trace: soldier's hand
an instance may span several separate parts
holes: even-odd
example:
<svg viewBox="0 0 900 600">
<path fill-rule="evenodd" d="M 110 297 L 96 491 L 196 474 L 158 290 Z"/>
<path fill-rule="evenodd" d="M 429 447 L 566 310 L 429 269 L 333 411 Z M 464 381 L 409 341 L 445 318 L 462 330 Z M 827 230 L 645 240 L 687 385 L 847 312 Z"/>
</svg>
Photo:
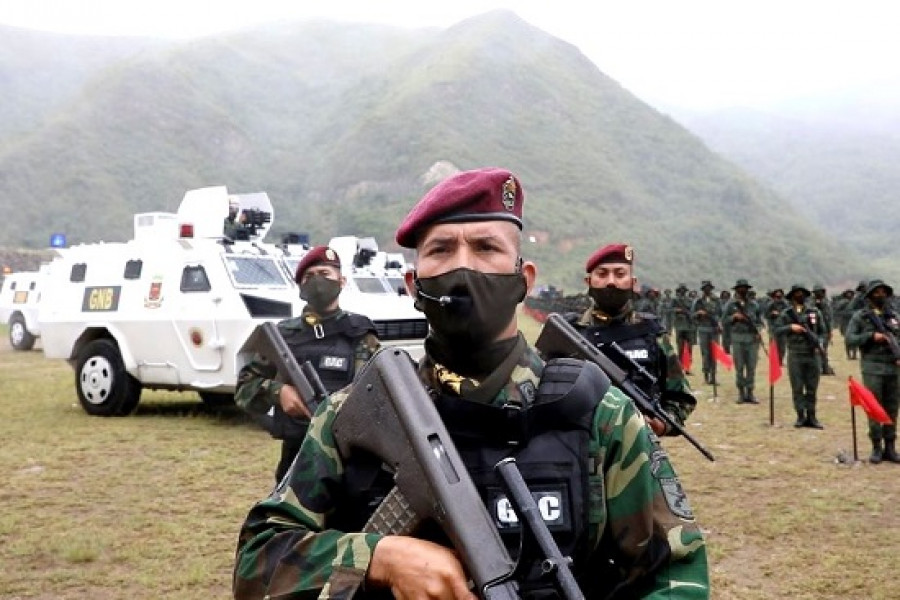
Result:
<svg viewBox="0 0 900 600">
<path fill-rule="evenodd" d="M 803 333 L 804 329 L 801 325 L 797 324 L 790 324 L 791 332 L 796 333 Z"/>
<path fill-rule="evenodd" d="M 741 313 L 737 312 L 732 314 L 732 320 L 746 320 L 746 317 Z"/>
<path fill-rule="evenodd" d="M 668 428 L 665 422 L 658 418 L 654 417 L 647 417 L 647 423 L 649 426 L 657 436 L 662 436 L 666 434 Z"/>
<path fill-rule="evenodd" d="M 873 335 L 873 341 L 877 343 L 887 343 L 887 337 L 883 334 L 879 332 L 874 332 Z"/>
<path fill-rule="evenodd" d="M 287 415 L 297 417 L 303 416 L 310 419 L 312 416 L 306 406 L 303 402 L 297 390 L 293 386 L 285 384 L 281 389 L 279 393 L 279 401 L 282 409 Z"/>
<path fill-rule="evenodd" d="M 410 537 L 389 535 L 384 537 L 376 544 L 366 576 L 367 583 L 373 587 L 389 588 L 396 599 L 401 600 L 422 599 L 477 600 L 476 596 L 469 590 L 463 567 L 453 550 L 428 541 Z"/>
</svg>

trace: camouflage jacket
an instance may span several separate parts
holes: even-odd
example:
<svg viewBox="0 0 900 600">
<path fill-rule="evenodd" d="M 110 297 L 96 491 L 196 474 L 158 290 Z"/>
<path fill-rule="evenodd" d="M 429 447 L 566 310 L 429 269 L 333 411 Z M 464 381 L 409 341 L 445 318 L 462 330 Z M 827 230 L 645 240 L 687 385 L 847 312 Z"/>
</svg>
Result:
<svg viewBox="0 0 900 600">
<path fill-rule="evenodd" d="M 696 407 L 696 402 L 679 358 L 667 334 L 657 337 L 661 360 L 656 373 L 650 373 L 656 378 L 661 395 L 659 399 L 661 407 L 682 427 Z M 579 328 L 598 326 L 602 327 L 603 323 L 595 317 L 592 310 L 587 310 L 578 320 L 576 324 Z M 631 324 L 638 324 L 642 318 L 638 312 L 632 310 L 622 317 L 627 322 Z"/>
<path fill-rule="evenodd" d="M 277 368 L 257 352 L 239 372 L 235 397 L 235 403 L 250 414 L 262 415 L 267 413 L 271 407 L 279 403 L 279 394 L 284 383 L 277 378 Z M 378 339 L 372 334 L 367 334 L 357 341 L 355 348 L 354 372 L 358 372 L 360 367 L 369 359 L 380 346 Z M 308 312 L 305 310 L 301 316 L 283 320 L 277 324 L 280 329 L 289 330 L 293 329 L 300 330 L 310 327 L 303 318 Z M 334 315 L 326 319 L 341 319 L 350 313 L 340 310 Z"/>
<path fill-rule="evenodd" d="M 590 445 L 594 468 L 588 482 L 592 489 L 591 528 L 587 533 L 593 553 L 604 549 L 603 563 L 614 558 L 625 576 L 646 582 L 639 592 L 641 598 L 709 598 L 708 570 L 705 543 L 668 456 L 630 401 L 616 388 L 609 389 L 594 411 Z M 332 426 L 349 390 L 345 388 L 320 406 L 291 471 L 273 492 L 251 509 L 240 532 L 233 583 L 234 597 L 239 600 L 254 598 L 346 598 L 348 578 L 364 578 L 380 535 L 333 530 L 338 494 L 345 484 L 345 465 L 333 439 Z M 535 351 L 529 347 L 491 404 L 524 401 L 520 384 L 538 381 L 544 366 Z M 420 376 L 427 387 L 436 385 L 435 369 L 425 358 L 420 366 Z"/>
<path fill-rule="evenodd" d="M 861 355 L 860 365 L 862 373 L 874 375 L 897 375 L 900 371 L 888 343 L 876 343 L 873 339 L 874 334 L 877 330 L 871 319 L 871 315 L 881 319 L 887 330 L 900 340 L 900 322 L 895 314 L 891 311 L 880 311 L 871 306 L 867 306 L 853 314 L 847 326 L 846 333 L 847 344 L 851 347 L 859 347 Z"/>
</svg>

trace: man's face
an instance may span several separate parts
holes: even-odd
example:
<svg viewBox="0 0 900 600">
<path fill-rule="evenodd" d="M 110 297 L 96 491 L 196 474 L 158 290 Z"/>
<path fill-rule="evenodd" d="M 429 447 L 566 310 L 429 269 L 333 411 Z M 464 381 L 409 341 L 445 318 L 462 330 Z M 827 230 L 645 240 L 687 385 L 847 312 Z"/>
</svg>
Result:
<svg viewBox="0 0 900 600">
<path fill-rule="evenodd" d="M 520 248 L 518 229 L 511 223 L 500 221 L 486 221 L 482 222 L 437 224 L 427 229 L 417 244 L 417 259 L 416 270 L 420 278 L 436 276 L 460 268 L 467 268 L 485 273 L 512 273 L 516 271 Z"/>
<path fill-rule="evenodd" d="M 869 296 L 875 304 L 884 303 L 888 295 L 886 288 L 882 287 L 876 287 Z"/>
<path fill-rule="evenodd" d="M 633 289 L 635 282 L 633 275 L 632 265 L 627 263 L 603 263 L 594 268 L 585 278 L 587 285 L 592 288 L 597 288 L 614 287 L 620 289 Z"/>
<path fill-rule="evenodd" d="M 804 303 L 805 299 L 805 295 L 802 291 L 797 291 L 790 297 L 795 305 L 799 305 Z"/>
<path fill-rule="evenodd" d="M 735 288 L 735 292 L 737 296 L 744 298 L 746 297 L 749 290 L 749 287 L 744 286 L 740 286 Z"/>
</svg>

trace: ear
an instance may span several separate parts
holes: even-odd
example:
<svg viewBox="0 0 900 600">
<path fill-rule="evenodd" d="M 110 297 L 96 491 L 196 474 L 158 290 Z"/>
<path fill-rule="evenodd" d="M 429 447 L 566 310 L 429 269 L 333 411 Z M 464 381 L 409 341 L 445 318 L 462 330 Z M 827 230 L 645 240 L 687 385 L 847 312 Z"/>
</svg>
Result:
<svg viewBox="0 0 900 600">
<path fill-rule="evenodd" d="M 537 272 L 537 268 L 534 262 L 528 261 L 524 261 L 521 270 L 526 282 L 526 295 L 530 295 L 531 291 L 532 291 L 536 281 Z"/>
<path fill-rule="evenodd" d="M 341 276 L 339 280 L 340 284 L 340 288 L 342 289 L 346 286 L 347 280 L 345 276 Z"/>
<path fill-rule="evenodd" d="M 418 294 L 414 283 L 416 277 L 416 273 L 415 269 L 411 269 L 406 271 L 404 275 L 404 282 L 407 292 L 407 294 L 413 298 L 416 298 Z"/>
<path fill-rule="evenodd" d="M 588 288 L 590 285 L 591 274 L 589 273 L 584 276 L 584 281 Z"/>
</svg>

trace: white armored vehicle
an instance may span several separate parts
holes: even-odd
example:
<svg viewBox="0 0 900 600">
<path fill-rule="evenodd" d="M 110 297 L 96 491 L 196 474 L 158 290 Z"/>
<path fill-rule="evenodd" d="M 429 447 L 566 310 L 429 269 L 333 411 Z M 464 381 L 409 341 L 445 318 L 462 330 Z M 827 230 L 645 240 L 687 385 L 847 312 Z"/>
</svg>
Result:
<svg viewBox="0 0 900 600">
<path fill-rule="evenodd" d="M 0 322 L 8 324 L 9 342 L 13 349 L 23 351 L 31 350 L 40 335 L 40 326 L 38 320 L 38 305 L 41 295 L 42 283 L 45 278 L 46 266 L 42 266 L 39 271 L 24 271 L 10 274 L 4 277 L 0 291 Z"/>
<path fill-rule="evenodd" d="M 219 403 L 232 400 L 237 373 L 250 357 L 244 343 L 256 327 L 264 321 L 275 321 L 299 314 L 303 304 L 293 278 L 294 268 L 306 249 L 303 245 L 270 244 L 263 241 L 272 223 L 273 209 L 266 193 L 229 195 L 224 186 L 187 191 L 177 213 L 142 213 L 134 216 L 134 239 L 123 243 L 91 243 L 68 248 L 47 266 L 38 316 L 45 356 L 69 360 L 75 371 L 77 397 L 85 411 L 96 416 L 129 415 L 138 404 L 142 388 L 197 391 L 206 403 Z M 406 295 L 369 292 L 358 287 L 352 266 L 347 279 L 354 282 L 341 295 L 342 306 L 371 317 L 384 343 L 402 345 L 414 355 L 420 354 L 428 324 Z M 231 203 L 246 215 L 243 233 L 233 240 L 223 235 L 223 226 Z M 387 269 L 373 275 L 386 278 Z"/>
</svg>

